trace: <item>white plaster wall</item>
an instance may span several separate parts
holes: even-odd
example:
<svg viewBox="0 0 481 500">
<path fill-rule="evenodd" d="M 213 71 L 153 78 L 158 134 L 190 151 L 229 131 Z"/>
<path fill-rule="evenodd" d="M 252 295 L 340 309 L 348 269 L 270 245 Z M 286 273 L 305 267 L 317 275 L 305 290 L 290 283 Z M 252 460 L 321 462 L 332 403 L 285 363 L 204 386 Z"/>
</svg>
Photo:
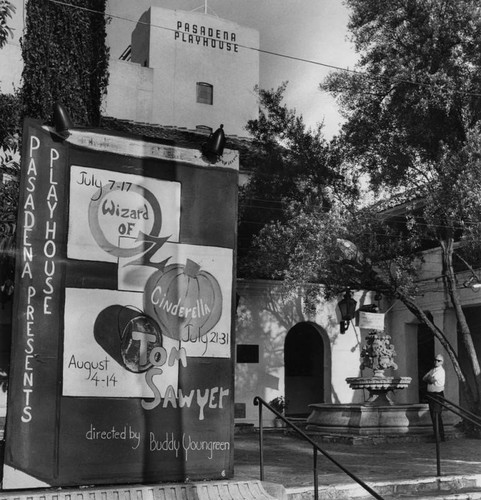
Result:
<svg viewBox="0 0 481 500">
<path fill-rule="evenodd" d="M 151 11 L 152 25 L 149 52 L 149 64 L 154 70 L 154 85 L 155 99 L 153 105 L 153 118 L 156 123 L 194 128 L 198 125 L 207 125 L 215 129 L 222 123 L 227 134 L 233 135 L 246 135 L 244 127 L 248 120 L 257 116 L 258 104 L 253 90 L 259 79 L 259 52 L 239 46 L 259 47 L 259 35 L 256 31 L 210 15 L 196 12 L 173 11 L 152 6 Z M 180 32 L 185 30 L 187 23 L 192 31 L 193 25 L 235 34 L 236 41 L 232 43 L 231 50 L 207 47 L 183 41 Z M 205 82 L 213 85 L 214 89 L 213 105 L 196 103 L 196 82 Z M 155 26 L 162 26 L 168 29 L 155 29 Z M 177 24 L 182 24 L 176 35 Z M 234 43 L 238 48 L 236 53 L 233 49 Z"/>
<path fill-rule="evenodd" d="M 290 329 L 300 322 L 312 322 L 320 326 L 328 334 L 331 350 L 331 376 L 326 378 L 331 381 L 330 393 L 325 395 L 326 402 L 339 403 L 363 402 L 365 397 L 362 391 L 353 391 L 346 382 L 346 377 L 360 376 L 360 354 L 362 338 L 367 332 L 360 329 L 352 323 L 345 334 L 340 334 L 337 300 L 321 303 L 315 315 L 310 317 L 303 312 L 301 295 L 287 300 L 279 283 L 267 281 L 255 281 L 237 280 L 237 292 L 240 297 L 236 319 L 236 344 L 246 344 L 259 345 L 259 363 L 235 363 L 235 402 L 245 404 L 246 417 L 235 421 L 258 425 L 258 408 L 253 405 L 254 396 L 260 396 L 268 402 L 278 395 L 284 395 L 284 344 L 286 336 Z M 358 294 L 353 297 L 358 301 L 358 305 L 370 303 L 370 299 L 364 294 Z M 264 411 L 264 424 L 271 425 L 273 421 L 271 413 Z"/>
<path fill-rule="evenodd" d="M 119 60 L 110 62 L 109 66 L 110 80 L 108 91 L 103 107 L 103 113 L 108 116 L 140 122 L 155 123 L 152 112 L 154 95 L 153 88 L 153 71 L 151 68 L 143 67 L 138 64 Z"/>
<path fill-rule="evenodd" d="M 340 334 L 337 300 L 322 303 L 314 317 L 307 317 L 302 310 L 301 296 L 285 301 L 278 283 L 265 281 L 250 281 L 238 280 L 238 292 L 240 299 L 236 321 L 236 344 L 258 344 L 260 348 L 259 363 L 237 363 L 235 369 L 235 402 L 246 404 L 246 417 L 235 421 L 257 424 L 258 409 L 251 403 L 256 394 L 268 401 L 278 395 L 284 395 L 284 367 L 283 363 L 284 343 L 288 331 L 299 322 L 313 321 L 328 333 L 331 351 L 331 393 L 326 395 L 326 402 L 339 403 L 363 402 L 367 394 L 359 390 L 353 391 L 344 380 L 348 377 L 372 375 L 371 369 L 360 370 L 360 351 L 370 330 L 360 329 L 353 321 L 345 335 Z M 418 321 L 399 300 L 389 304 L 386 300 L 381 306 L 381 311 L 387 311 L 385 323 L 386 332 L 391 335 L 397 355 L 394 359 L 398 366 L 398 370 L 386 370 L 386 376 L 410 376 L 412 381 L 408 388 L 396 391 L 392 397 L 397 403 L 404 404 L 418 403 L 417 343 Z M 421 284 L 425 292 L 418 296 L 419 306 L 431 313 L 436 324 L 440 325 L 455 349 L 457 349 L 457 338 L 456 321 L 453 311 L 448 305 L 441 283 L 436 280 L 439 263 L 437 255 L 425 259 L 429 286 Z M 435 351 L 444 354 L 447 380 L 445 393 L 447 397 L 455 402 L 459 402 L 459 384 L 451 362 L 441 346 L 436 342 Z M 467 289 L 461 291 L 464 303 L 468 305 L 481 305 L 481 296 Z M 358 307 L 371 303 L 371 295 L 359 292 L 353 295 Z M 265 423 L 270 425 L 272 418 L 266 414 Z"/>
<path fill-rule="evenodd" d="M 12 17 L 7 19 L 7 24 L 12 30 L 13 34 L 13 38 L 9 36 L 7 40 L 7 44 L 0 50 L 0 92 L 9 94 L 20 88 L 22 69 L 23 71 L 23 62 L 21 54 L 20 39 L 22 35 L 24 15 L 24 1 L 12 1 L 16 10 Z"/>
<path fill-rule="evenodd" d="M 302 318 L 295 303 L 284 305 L 279 290 L 279 285 L 271 282 L 244 281 L 239 279 L 237 286 L 237 292 L 240 297 L 236 319 L 236 344 L 250 344 L 259 346 L 259 363 L 235 363 L 235 402 L 245 404 L 246 410 L 246 418 L 238 421 L 249 423 L 258 423 L 258 409 L 253 404 L 254 397 L 259 396 L 268 401 L 279 395 L 284 395 L 284 368 L 283 351 L 285 337 L 290 326 Z M 264 413 L 266 425 L 272 423 L 272 416 Z"/>
<path fill-rule="evenodd" d="M 9 43 L 0 50 L 0 93 L 12 94 L 20 87 L 22 70 L 23 70 L 23 61 L 21 55 L 21 50 L 19 45 L 13 43 Z"/>
<path fill-rule="evenodd" d="M 352 323 L 344 334 L 340 334 L 339 322 L 335 322 L 328 331 L 331 341 L 332 356 L 331 373 L 331 400 L 326 402 L 345 404 L 346 403 L 359 402 L 363 400 L 361 391 L 353 391 L 346 382 L 346 377 L 356 377 L 361 375 L 360 370 L 360 329 Z M 336 307 L 336 304 L 328 304 L 327 307 L 331 310 Z M 323 318 L 318 316 L 317 320 L 323 322 Z"/>
</svg>

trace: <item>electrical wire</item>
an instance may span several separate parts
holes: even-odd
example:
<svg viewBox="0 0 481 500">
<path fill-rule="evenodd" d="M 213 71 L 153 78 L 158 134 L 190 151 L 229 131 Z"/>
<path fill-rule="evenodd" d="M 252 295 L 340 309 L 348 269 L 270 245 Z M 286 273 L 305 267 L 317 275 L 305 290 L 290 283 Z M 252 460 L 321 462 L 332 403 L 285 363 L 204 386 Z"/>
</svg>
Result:
<svg viewBox="0 0 481 500">
<path fill-rule="evenodd" d="M 362 71 L 325 63 L 306 58 L 288 55 L 277 52 L 241 44 L 237 43 L 238 47 L 286 59 L 319 66 L 338 71 L 354 74 L 372 79 L 381 80 L 389 82 L 409 84 L 421 87 L 434 89 L 437 86 L 427 83 L 397 78 L 372 75 Z M 105 13 L 84 7 L 74 5 L 58 0 L 48 0 L 52 3 L 93 13 L 137 24 L 143 24 L 155 28 L 173 32 L 178 32 L 184 34 L 191 34 L 180 30 L 142 21 L 137 21 L 109 13 Z M 451 89 L 452 93 L 473 97 L 481 97 L 481 93 L 475 92 L 468 92 L 455 89 Z M 202 37 L 206 39 L 215 40 L 217 39 L 206 36 Z"/>
<path fill-rule="evenodd" d="M 481 225 L 481 221 L 477 220 L 455 220 L 452 225 L 431 223 L 416 221 L 415 226 L 422 228 L 446 229 L 459 230 L 467 229 L 467 226 L 477 226 Z M 285 208 L 279 207 L 267 207 L 261 204 L 239 202 L 239 207 L 241 208 L 262 209 L 272 211 L 283 212 Z M 263 203 L 276 203 L 282 205 L 284 200 L 268 200 L 256 199 L 256 201 Z M 389 218 L 389 221 L 402 223 L 406 221 L 402 216 L 395 216 L 395 218 Z M 386 236 L 381 233 L 369 233 L 374 234 Z"/>
<path fill-rule="evenodd" d="M 51 3 L 77 9 L 117 19 L 126 21 L 137 24 L 142 24 L 151 26 L 155 28 L 161 29 L 173 32 L 187 33 L 180 30 L 150 23 L 141 21 L 135 21 L 131 19 L 109 13 L 104 13 L 85 7 L 77 6 L 58 0 L 49 0 Z M 330 65 L 317 61 L 288 55 L 253 47 L 237 44 L 240 47 L 276 56 L 322 66 L 341 71 L 359 74 L 372 77 L 366 73 L 334 65 Z M 409 80 L 397 79 L 396 81 L 403 83 L 407 83 L 427 87 L 433 87 L 433 85 L 427 84 L 420 82 L 414 82 Z M 472 93 L 459 91 L 459 93 L 465 95 L 481 97 L 481 93 Z M 452 226 L 440 225 L 434 225 L 434 227 L 443 228 L 447 228 Z M 464 227 L 460 221 L 459 226 L 453 226 L 460 229 Z M 479 224 L 479 221 L 472 222 L 468 221 L 464 221 L 473 224 Z M 273 173 L 272 176 L 283 177 L 279 174 Z M 277 202 L 278 200 L 273 201 L 269 200 L 261 200 L 268 202 Z M 429 224 L 425 224 L 427 227 Z"/>
<path fill-rule="evenodd" d="M 335 65 L 332 65 L 300 57 L 285 54 L 240 44 L 236 44 L 240 47 L 266 54 L 310 64 L 317 65 L 332 69 L 374 78 L 381 78 L 386 80 L 386 77 L 374 77 L 364 72 Z M 49 0 L 49 2 L 55 4 L 88 12 L 137 24 L 142 24 L 172 32 L 189 33 L 176 29 L 141 21 L 137 21 L 110 13 L 106 13 L 85 7 L 73 5 L 59 0 Z M 474 225 L 480 225 L 481 221 L 467 221 L 450 226 L 443 224 L 431 224 L 419 222 L 415 223 L 419 226 L 425 227 L 463 229 L 466 223 Z M 434 87 L 433 85 L 424 83 L 401 79 L 387 79 L 387 80 L 416 85 L 424 87 Z M 458 91 L 456 92 L 460 94 L 470 96 L 481 97 L 481 93 L 477 93 Z M 282 200 L 254 199 L 264 203 L 282 203 Z M 377 233 L 364 233 L 367 234 L 373 234 L 379 237 L 392 238 L 398 239 L 397 235 L 390 236 Z M 267 207 L 249 204 L 240 204 L 245 208 L 265 208 Z M 395 219 L 405 220 L 400 216 L 395 216 L 390 220 Z M 282 208 L 272 207 L 271 210 L 282 211 Z M 253 221 L 249 221 L 250 223 L 261 224 L 261 223 Z M 210 39 L 214 39 L 204 35 L 204 38 Z M 280 177 L 280 174 L 272 174 Z"/>
</svg>

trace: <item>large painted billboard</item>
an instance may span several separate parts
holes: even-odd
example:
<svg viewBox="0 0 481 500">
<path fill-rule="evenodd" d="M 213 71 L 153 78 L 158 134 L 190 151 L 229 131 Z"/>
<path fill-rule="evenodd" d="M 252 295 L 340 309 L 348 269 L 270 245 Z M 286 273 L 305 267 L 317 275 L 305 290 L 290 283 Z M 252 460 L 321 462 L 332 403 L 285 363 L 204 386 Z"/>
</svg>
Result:
<svg viewBox="0 0 481 500">
<path fill-rule="evenodd" d="M 25 125 L 23 144 L 21 194 L 18 224 L 15 317 L 8 401 L 3 489 L 67 485 L 217 479 L 233 476 L 233 330 L 232 326 L 238 156 L 235 151 L 226 151 L 222 159 L 212 165 L 196 150 L 148 142 L 137 138 L 74 129 L 65 141 L 37 122 L 28 120 Z"/>
</svg>

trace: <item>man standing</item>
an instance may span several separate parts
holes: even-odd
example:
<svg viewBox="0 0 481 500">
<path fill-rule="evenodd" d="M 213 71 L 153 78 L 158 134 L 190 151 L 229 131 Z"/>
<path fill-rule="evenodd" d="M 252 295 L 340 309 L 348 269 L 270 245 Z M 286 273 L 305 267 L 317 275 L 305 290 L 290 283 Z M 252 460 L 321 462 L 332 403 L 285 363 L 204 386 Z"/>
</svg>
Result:
<svg viewBox="0 0 481 500">
<path fill-rule="evenodd" d="M 445 375 L 445 371 L 443 367 L 444 358 L 441 354 L 435 355 L 435 366 L 423 377 L 423 381 L 427 382 L 427 392 L 431 395 L 444 397 Z M 436 429 L 436 422 L 437 420 L 439 434 L 442 441 L 445 440 L 444 428 L 441 414 L 442 408 L 440 403 L 429 398 L 428 402 L 430 413 L 434 428 Z"/>
</svg>

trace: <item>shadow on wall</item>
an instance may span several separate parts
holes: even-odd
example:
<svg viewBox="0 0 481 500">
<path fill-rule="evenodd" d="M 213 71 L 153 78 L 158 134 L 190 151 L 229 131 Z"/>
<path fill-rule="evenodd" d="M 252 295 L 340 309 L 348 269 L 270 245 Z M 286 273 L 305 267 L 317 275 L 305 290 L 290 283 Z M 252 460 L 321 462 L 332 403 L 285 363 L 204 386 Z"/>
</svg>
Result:
<svg viewBox="0 0 481 500">
<path fill-rule="evenodd" d="M 240 297 L 236 317 L 236 333 L 237 355 L 239 354 L 239 346 L 246 345 L 258 346 L 258 362 L 237 362 L 235 371 L 236 377 L 236 399 L 248 400 L 258 396 L 268 400 L 277 395 L 284 395 L 284 383 L 283 379 L 284 365 L 284 342 L 288 330 L 298 322 L 306 320 L 302 311 L 302 302 L 300 297 L 291 298 L 282 293 L 280 285 L 268 283 L 264 286 L 256 282 L 255 286 L 238 286 L 238 293 Z"/>
<path fill-rule="evenodd" d="M 283 394 L 289 399 L 289 389 L 285 384 L 285 343 L 288 332 L 295 328 L 314 329 L 315 335 L 322 339 L 322 358 L 319 362 L 322 366 L 322 374 L 293 374 L 294 377 L 318 376 L 323 388 L 309 403 L 339 403 L 346 399 L 345 394 L 341 397 L 339 384 L 346 384 L 346 390 L 353 399 L 363 399 L 363 395 L 354 393 L 345 382 L 344 377 L 360 375 L 360 352 L 364 332 L 352 321 L 346 333 L 340 334 L 340 316 L 335 300 L 321 305 L 314 316 L 308 316 L 303 310 L 301 296 L 288 296 L 283 293 L 281 284 L 269 282 L 246 282 L 240 281 L 237 288 L 239 296 L 236 319 L 236 333 L 237 355 L 244 346 L 256 351 L 258 358 L 249 360 L 238 356 L 235 370 L 236 384 L 236 401 L 249 406 L 256 395 L 268 400 Z M 343 359 L 343 353 L 349 354 L 346 358 L 348 365 L 342 368 L 342 374 L 337 370 L 337 387 L 332 378 L 333 350 L 337 352 L 337 358 Z M 358 308 L 371 303 L 368 291 L 357 295 Z M 302 386 L 303 380 L 290 380 L 298 384 Z M 288 408 L 287 413 L 298 412 L 293 408 Z M 311 353 L 305 354 L 308 358 Z"/>
</svg>

